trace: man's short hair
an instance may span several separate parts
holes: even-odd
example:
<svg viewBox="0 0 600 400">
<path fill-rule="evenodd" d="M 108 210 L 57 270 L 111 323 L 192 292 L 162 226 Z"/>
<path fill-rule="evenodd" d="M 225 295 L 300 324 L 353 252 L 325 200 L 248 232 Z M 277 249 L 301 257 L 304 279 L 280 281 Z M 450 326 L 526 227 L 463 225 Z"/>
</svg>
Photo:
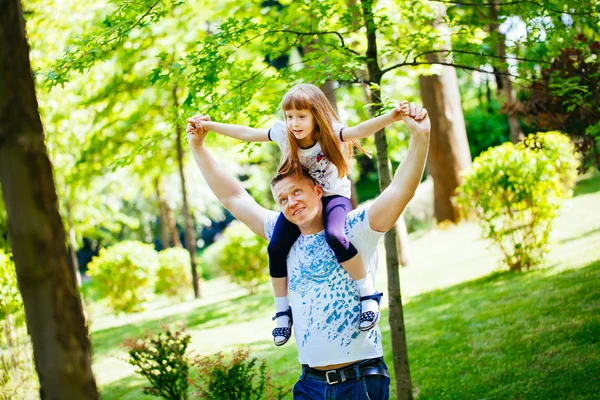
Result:
<svg viewBox="0 0 600 400">
<path fill-rule="evenodd" d="M 297 173 L 295 169 L 291 169 L 284 173 L 279 173 L 273 177 L 270 183 L 271 189 L 273 190 L 276 184 L 283 180 L 284 179 L 290 176 L 296 176 Z M 316 184 L 316 182 L 304 167 L 301 170 L 301 175 L 303 179 L 307 179 L 314 184 Z"/>
</svg>

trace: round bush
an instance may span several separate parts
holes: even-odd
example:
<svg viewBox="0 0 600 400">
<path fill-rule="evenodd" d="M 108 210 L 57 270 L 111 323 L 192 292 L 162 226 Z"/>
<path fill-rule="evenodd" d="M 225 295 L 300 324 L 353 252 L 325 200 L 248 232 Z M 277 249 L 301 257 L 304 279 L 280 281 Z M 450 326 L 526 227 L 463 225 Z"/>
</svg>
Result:
<svg viewBox="0 0 600 400">
<path fill-rule="evenodd" d="M 455 200 L 464 214 L 473 213 L 478 217 L 482 230 L 483 237 L 490 239 L 503 251 L 505 262 L 511 270 L 519 270 L 529 268 L 541 263 L 547 250 L 547 243 L 552 221 L 556 216 L 565 195 L 563 180 L 556 167 L 556 163 L 543 151 L 535 151 L 526 146 L 515 146 L 510 142 L 481 153 L 464 176 L 464 182 L 457 190 Z"/>
<path fill-rule="evenodd" d="M 125 241 L 105 249 L 101 249 L 98 256 L 94 257 L 88 265 L 88 273 L 92 278 L 92 286 L 103 297 L 107 297 L 111 306 L 117 312 L 131 312 L 141 310 L 147 292 L 153 287 L 155 274 L 158 268 L 158 256 L 153 246 L 136 241 Z"/>
<path fill-rule="evenodd" d="M 540 132 L 528 135 L 518 146 L 519 149 L 528 148 L 537 152 L 543 152 L 556 169 L 561 178 L 563 189 L 563 195 L 567 197 L 572 196 L 572 190 L 575 185 L 578 173 L 578 169 L 580 164 L 579 157 L 576 147 L 568 136 L 557 131 L 551 131 L 549 132 Z"/>
<path fill-rule="evenodd" d="M 268 267 L 267 242 L 253 233 L 252 231 L 243 224 L 237 221 L 233 221 L 224 231 L 222 237 L 215 243 L 208 248 L 203 254 L 204 262 L 217 264 L 221 270 L 230 277 L 233 282 L 247 289 L 254 294 L 260 284 L 268 280 Z"/>
<path fill-rule="evenodd" d="M 191 287 L 192 278 L 190 268 L 191 262 L 189 253 L 186 249 L 180 248 L 169 248 L 158 252 L 158 260 L 159 266 L 156 274 L 155 293 L 160 294 L 165 294 L 172 296 L 183 293 L 187 288 Z M 199 276 L 202 272 L 197 266 Z"/>
</svg>

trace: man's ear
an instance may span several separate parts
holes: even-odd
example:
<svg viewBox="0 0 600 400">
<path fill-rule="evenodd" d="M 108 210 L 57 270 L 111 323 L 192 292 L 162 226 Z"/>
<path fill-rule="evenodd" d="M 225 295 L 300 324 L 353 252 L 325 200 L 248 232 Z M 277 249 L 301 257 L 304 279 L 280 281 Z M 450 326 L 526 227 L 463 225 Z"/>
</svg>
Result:
<svg viewBox="0 0 600 400">
<path fill-rule="evenodd" d="M 315 184 L 314 189 L 317 194 L 319 198 L 322 198 L 323 192 L 323 190 L 321 186 L 317 184 Z"/>
</svg>

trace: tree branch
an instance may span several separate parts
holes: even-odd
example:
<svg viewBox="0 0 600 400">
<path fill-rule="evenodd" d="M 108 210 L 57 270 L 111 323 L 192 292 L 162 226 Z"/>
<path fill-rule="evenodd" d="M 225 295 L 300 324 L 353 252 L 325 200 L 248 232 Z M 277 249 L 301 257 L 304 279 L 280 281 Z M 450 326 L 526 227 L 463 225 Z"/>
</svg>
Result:
<svg viewBox="0 0 600 400">
<path fill-rule="evenodd" d="M 499 56 L 491 54 L 485 54 L 463 50 L 453 50 L 444 49 L 440 50 L 434 50 L 423 52 L 415 56 L 412 60 L 416 60 L 422 56 L 429 54 L 444 53 L 454 53 L 467 54 L 492 58 L 508 60 L 510 59 L 514 60 L 530 62 L 549 64 L 553 64 L 551 62 L 542 60 L 538 60 L 530 59 L 515 57 Z"/>
<path fill-rule="evenodd" d="M 153 5 L 149 7 L 145 13 L 136 21 L 129 27 L 116 36 L 112 38 L 108 39 L 104 42 L 100 44 L 100 46 L 104 46 L 112 41 L 120 38 L 127 33 L 130 32 L 136 27 L 141 24 L 141 23 L 151 12 L 160 2 L 161 4 L 161 0 L 157 0 Z"/>
<path fill-rule="evenodd" d="M 246 79 L 240 82 L 218 98 L 216 101 L 210 102 L 214 105 L 217 104 L 231 93 L 240 88 L 245 84 L 253 80 L 257 77 L 261 75 L 270 67 L 277 61 L 275 57 L 268 65 L 261 70 L 256 72 Z M 290 50 L 297 45 L 297 40 L 288 47 L 284 53 Z M 202 114 L 205 114 L 208 107 L 201 111 Z"/>
<path fill-rule="evenodd" d="M 596 11 L 582 12 L 577 12 L 563 11 L 551 8 L 545 7 L 543 4 L 533 0 L 520 0 L 508 1 L 497 3 L 479 3 L 467 2 L 448 0 L 431 0 L 443 4 L 452 4 L 468 6 L 491 6 L 495 5 L 500 6 L 505 6 L 527 4 L 532 4 L 536 5 L 541 8 L 548 11 L 560 14 L 578 15 L 587 16 L 592 16 L 596 14 Z"/>
<path fill-rule="evenodd" d="M 332 34 L 338 36 L 341 42 L 343 48 L 346 49 L 356 55 L 360 55 L 359 53 L 345 46 L 345 42 L 343 36 L 339 32 L 335 31 L 328 31 L 306 32 L 296 31 L 285 29 L 280 29 L 278 30 L 270 30 L 264 33 L 289 33 L 294 34 L 298 36 L 310 36 L 323 35 Z"/>
</svg>

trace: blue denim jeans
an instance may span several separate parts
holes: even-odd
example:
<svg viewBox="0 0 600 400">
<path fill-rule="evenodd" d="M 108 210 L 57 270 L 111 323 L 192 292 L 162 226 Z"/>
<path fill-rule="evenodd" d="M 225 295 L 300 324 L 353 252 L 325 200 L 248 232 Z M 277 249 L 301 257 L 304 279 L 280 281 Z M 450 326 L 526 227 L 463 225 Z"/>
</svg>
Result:
<svg viewBox="0 0 600 400">
<path fill-rule="evenodd" d="M 325 381 L 306 375 L 305 367 L 303 367 L 302 375 L 293 387 L 293 396 L 294 400 L 385 400 L 389 399 L 389 394 L 390 378 L 382 375 L 374 375 L 364 376 L 331 385 Z M 382 357 L 383 368 L 387 369 Z"/>
</svg>

